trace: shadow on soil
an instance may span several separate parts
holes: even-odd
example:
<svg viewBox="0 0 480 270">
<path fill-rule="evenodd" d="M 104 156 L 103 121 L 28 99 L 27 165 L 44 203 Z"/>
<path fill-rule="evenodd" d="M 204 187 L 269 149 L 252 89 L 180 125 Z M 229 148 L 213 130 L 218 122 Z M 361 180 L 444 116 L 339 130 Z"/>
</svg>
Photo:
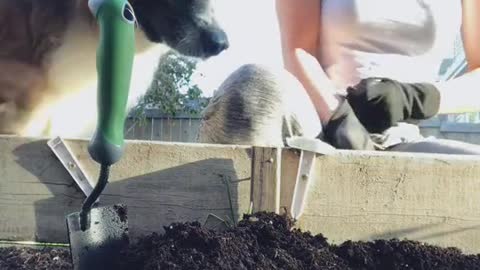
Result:
<svg viewBox="0 0 480 270">
<path fill-rule="evenodd" d="M 173 222 L 198 221 L 203 223 L 210 212 L 225 220 L 239 219 L 243 214 L 239 204 L 239 196 L 247 196 L 248 189 L 243 188 L 243 193 L 239 195 L 239 188 L 249 186 L 249 179 L 240 180 L 236 175 L 232 160 L 226 159 L 207 159 L 115 182 L 109 183 L 100 199 L 100 205 L 109 205 L 119 203 L 127 204 L 130 236 L 134 237 L 152 232 L 163 232 L 163 227 Z M 47 146 L 47 141 L 37 141 L 18 147 L 13 153 L 20 165 L 38 178 L 48 189 L 51 194 L 50 198 L 36 201 L 34 205 L 36 218 L 36 242 L 55 242 L 64 243 L 68 242 L 66 229 L 65 216 L 73 212 L 79 211 L 85 197 L 68 173 Z"/>
</svg>

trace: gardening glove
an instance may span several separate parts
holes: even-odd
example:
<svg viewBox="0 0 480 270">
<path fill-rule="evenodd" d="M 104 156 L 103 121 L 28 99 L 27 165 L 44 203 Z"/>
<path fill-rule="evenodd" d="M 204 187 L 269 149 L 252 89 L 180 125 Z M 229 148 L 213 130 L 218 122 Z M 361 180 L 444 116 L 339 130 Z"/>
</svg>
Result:
<svg viewBox="0 0 480 270">
<path fill-rule="evenodd" d="M 370 133 L 381 133 L 400 122 L 408 122 L 412 123 L 433 117 L 438 113 L 440 102 L 440 94 L 437 88 L 433 84 L 425 83 L 404 83 L 394 80 L 386 78 L 369 78 L 361 80 L 356 86 L 347 88 L 347 98 L 358 119 Z"/>
<path fill-rule="evenodd" d="M 336 148 L 340 149 L 363 150 L 375 150 L 375 143 L 370 139 L 370 135 L 357 118 L 350 105 L 346 99 L 343 97 L 340 106 L 336 109 L 328 122 L 325 126 L 324 133 L 324 140 Z"/>
</svg>

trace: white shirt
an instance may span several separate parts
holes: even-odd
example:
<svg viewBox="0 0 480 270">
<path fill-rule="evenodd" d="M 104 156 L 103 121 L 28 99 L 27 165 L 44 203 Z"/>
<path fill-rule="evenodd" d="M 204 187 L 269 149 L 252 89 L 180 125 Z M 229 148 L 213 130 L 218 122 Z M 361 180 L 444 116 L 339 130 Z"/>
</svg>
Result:
<svg viewBox="0 0 480 270">
<path fill-rule="evenodd" d="M 456 36 L 460 30 L 462 13 L 461 6 L 461 1 L 455 0 L 323 0 L 321 5 L 321 28 L 319 56 L 321 64 L 327 74 L 339 89 L 344 89 L 348 86 L 356 84 L 360 79 L 368 77 L 383 76 L 406 82 L 431 82 L 436 80 L 442 60 L 447 56 Z"/>
</svg>

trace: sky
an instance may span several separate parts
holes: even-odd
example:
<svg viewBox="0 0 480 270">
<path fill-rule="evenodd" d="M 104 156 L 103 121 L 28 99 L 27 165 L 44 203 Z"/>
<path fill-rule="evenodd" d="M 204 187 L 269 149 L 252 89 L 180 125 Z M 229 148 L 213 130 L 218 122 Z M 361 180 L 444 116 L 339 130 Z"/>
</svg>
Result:
<svg viewBox="0 0 480 270">
<path fill-rule="evenodd" d="M 230 43 L 230 48 L 219 55 L 203 62 L 199 63 L 197 70 L 197 75 L 194 80 L 204 92 L 204 96 L 211 96 L 214 90 L 236 69 L 242 65 L 252 63 L 276 66 L 282 66 L 281 51 L 281 46 L 278 31 L 278 25 L 275 12 L 274 0 L 248 0 L 236 1 L 216 0 L 214 3 L 216 12 L 216 16 L 219 22 L 228 35 Z"/>
</svg>

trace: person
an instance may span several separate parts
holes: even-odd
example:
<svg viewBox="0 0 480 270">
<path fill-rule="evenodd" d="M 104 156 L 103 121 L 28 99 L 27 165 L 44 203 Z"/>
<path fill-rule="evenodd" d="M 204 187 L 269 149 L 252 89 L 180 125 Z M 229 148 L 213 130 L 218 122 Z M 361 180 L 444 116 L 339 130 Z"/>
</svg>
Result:
<svg viewBox="0 0 480 270">
<path fill-rule="evenodd" d="M 280 32 L 284 70 L 273 71 L 269 68 L 253 64 L 243 66 L 229 76 L 214 95 L 204 114 L 198 136 L 199 142 L 259 145 L 285 145 L 287 137 L 296 135 L 319 138 L 340 149 L 375 150 L 460 154 L 480 154 L 480 146 L 457 141 L 422 136 L 417 125 L 419 121 L 430 118 L 438 114 L 480 111 L 480 102 L 477 98 L 477 87 L 480 83 L 480 47 L 476 45 L 480 32 L 480 4 L 477 0 L 449 1 L 425 0 L 379 0 L 276 0 L 276 9 Z M 468 73 L 447 81 L 437 81 L 437 74 L 441 63 L 460 30 L 468 64 Z"/>
</svg>

